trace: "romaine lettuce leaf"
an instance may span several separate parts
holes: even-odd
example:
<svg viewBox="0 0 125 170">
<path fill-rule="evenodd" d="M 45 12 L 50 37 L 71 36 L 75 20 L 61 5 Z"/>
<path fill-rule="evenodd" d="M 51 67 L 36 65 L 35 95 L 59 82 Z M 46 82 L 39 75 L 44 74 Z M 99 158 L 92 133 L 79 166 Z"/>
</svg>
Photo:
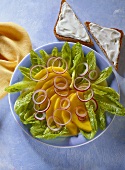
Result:
<svg viewBox="0 0 125 170">
<path fill-rule="evenodd" d="M 22 123 L 26 125 L 30 125 L 31 127 L 31 125 L 36 123 L 36 120 L 34 116 L 34 112 L 33 109 L 31 110 L 27 110 L 25 113 L 24 111 L 19 114 L 20 119 Z"/>
<path fill-rule="evenodd" d="M 95 70 L 96 68 L 96 59 L 94 51 L 90 51 L 88 54 L 87 52 L 86 59 L 89 66 L 89 70 Z"/>
<path fill-rule="evenodd" d="M 45 50 L 40 50 L 39 53 L 41 54 L 42 58 L 41 57 L 42 63 L 42 65 L 46 66 L 47 62 L 50 57 L 51 56 L 44 51 Z"/>
<path fill-rule="evenodd" d="M 98 104 L 101 108 L 102 109 L 116 115 L 121 116 L 125 116 L 125 109 L 122 104 L 119 104 L 121 103 L 112 97 L 113 96 L 107 95 L 103 95 L 103 96 L 95 94 L 94 96 L 98 103 Z"/>
<path fill-rule="evenodd" d="M 93 106 L 91 105 L 89 101 L 84 103 L 86 104 L 85 105 L 87 109 L 89 118 L 90 120 L 91 126 L 93 130 L 97 131 L 97 127 L 98 129 L 97 125 L 96 114 L 95 114 Z"/>
<path fill-rule="evenodd" d="M 85 138 L 89 140 L 93 139 L 97 132 L 94 130 L 93 130 L 90 132 L 86 132 L 82 130 L 80 130 L 80 132 Z"/>
<path fill-rule="evenodd" d="M 71 55 L 71 49 L 68 43 L 69 42 L 65 42 L 63 46 L 62 47 L 61 52 L 62 54 L 62 58 L 66 61 L 68 66 L 68 69 L 69 71 L 72 65 L 72 61 L 71 63 L 72 60 Z M 63 65 L 63 67 L 64 67 L 64 66 Z"/>
<path fill-rule="evenodd" d="M 30 68 L 25 67 L 21 66 L 18 68 L 22 74 L 30 80 L 31 80 L 30 75 Z"/>
<path fill-rule="evenodd" d="M 30 128 L 30 131 L 33 136 L 33 137 L 41 139 L 53 139 L 60 136 L 68 135 L 69 133 L 69 132 L 66 127 L 62 127 L 62 129 L 56 132 L 55 132 L 51 130 L 47 127 L 46 121 L 40 121 L 40 123 L 38 124 L 31 125 L 33 126 Z"/>
<path fill-rule="evenodd" d="M 96 114 L 98 125 L 101 130 L 104 130 L 106 127 L 106 116 L 104 108 L 103 110 L 98 104 L 98 110 L 97 108 Z"/>
<path fill-rule="evenodd" d="M 57 57 L 58 55 L 58 48 L 56 47 L 54 47 L 51 53 L 51 54 L 53 57 Z"/>
<path fill-rule="evenodd" d="M 28 89 L 33 89 L 35 87 L 36 83 L 37 82 L 31 81 L 27 81 L 23 80 L 25 81 L 21 81 L 9 86 L 5 88 L 5 92 L 6 91 L 9 93 L 19 92 L 25 89 L 30 90 Z"/>
<path fill-rule="evenodd" d="M 72 54 L 72 57 L 73 65 L 71 69 L 69 70 L 69 74 L 70 73 L 72 77 L 72 81 L 70 87 L 71 88 L 73 88 L 73 84 L 76 77 L 84 70 L 84 66 L 82 65 L 78 65 L 82 63 L 83 63 L 85 59 L 84 56 L 84 55 L 81 44 L 80 43 L 76 43 L 72 48 L 72 52 L 71 50 Z"/>
<path fill-rule="evenodd" d="M 94 93 L 100 95 L 100 96 L 104 95 L 108 95 L 112 96 L 112 98 L 116 99 L 114 100 L 119 100 L 120 98 L 120 96 L 113 88 L 109 87 L 102 86 L 93 84 L 91 86 L 94 91 Z"/>
<path fill-rule="evenodd" d="M 32 96 L 33 92 L 25 91 L 27 92 L 23 92 L 17 99 L 14 105 L 14 109 L 15 111 L 18 115 L 22 113 L 22 112 L 26 112 L 29 104 L 32 102 Z"/>
<path fill-rule="evenodd" d="M 40 59 L 40 57 L 35 51 L 31 50 L 30 54 L 30 58 L 32 66 L 39 65 L 45 65 L 45 64 L 42 59 L 41 57 Z"/>
<path fill-rule="evenodd" d="M 61 55 L 61 52 L 59 52 L 57 47 L 54 47 L 51 53 L 51 56 L 56 57 L 61 57 L 62 53 Z"/>
<path fill-rule="evenodd" d="M 111 75 L 112 71 L 112 67 L 110 67 L 112 66 L 108 67 L 101 71 L 101 72 L 99 76 L 95 82 L 92 84 L 98 84 L 104 81 L 105 80 Z"/>
<path fill-rule="evenodd" d="M 22 93 L 17 99 L 14 106 L 14 109 L 17 115 L 19 116 L 22 123 L 27 125 L 30 124 L 30 125 L 39 122 L 35 119 L 34 115 L 34 111 L 33 106 L 32 96 L 33 92 L 29 91 L 26 91 Z"/>
<path fill-rule="evenodd" d="M 95 134 L 96 135 L 98 128 L 98 126 L 95 112 L 94 111 L 93 107 L 90 103 L 89 101 L 87 102 L 85 102 L 86 107 L 88 112 L 88 114 L 90 121 L 92 129 L 92 131 L 90 132 L 86 132 L 80 129 L 81 134 L 86 137 L 86 138 L 90 140 L 90 139 L 94 138 Z"/>
<path fill-rule="evenodd" d="M 72 57 L 73 65 L 71 69 L 70 70 L 71 74 L 74 70 L 75 72 L 76 67 L 80 64 L 84 62 L 85 58 L 84 60 L 84 54 L 82 49 L 82 45 L 80 43 L 76 43 L 72 48 Z M 80 68 L 76 70 L 78 71 L 76 72 L 80 71 L 81 68 Z M 83 67 L 82 68 L 83 70 Z"/>
<path fill-rule="evenodd" d="M 71 49 L 72 57 L 72 62 L 74 60 L 77 55 L 82 53 L 83 54 L 82 46 L 78 41 L 77 43 L 73 45 Z"/>
</svg>

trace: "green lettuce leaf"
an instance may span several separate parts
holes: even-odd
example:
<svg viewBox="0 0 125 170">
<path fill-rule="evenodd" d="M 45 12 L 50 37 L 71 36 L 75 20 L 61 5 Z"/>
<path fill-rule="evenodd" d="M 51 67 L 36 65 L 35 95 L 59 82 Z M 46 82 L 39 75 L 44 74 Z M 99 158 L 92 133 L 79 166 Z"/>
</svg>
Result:
<svg viewBox="0 0 125 170">
<path fill-rule="evenodd" d="M 41 59 L 40 57 L 35 51 L 31 50 L 30 54 L 30 58 L 32 66 L 39 65 L 44 65 L 46 64 L 42 61 L 42 57 Z"/>
<path fill-rule="evenodd" d="M 37 82 L 31 81 L 27 81 L 23 80 L 25 81 L 21 81 L 9 86 L 5 88 L 5 92 L 6 91 L 9 93 L 19 92 L 22 91 L 26 89 L 28 90 L 29 89 L 33 89 L 35 87 L 36 83 Z"/>
<path fill-rule="evenodd" d="M 61 57 L 61 52 L 59 52 L 57 47 L 54 47 L 51 53 L 51 56 L 57 57 Z"/>
<path fill-rule="evenodd" d="M 87 109 L 90 121 L 92 129 L 96 131 L 97 131 L 97 127 L 98 129 L 97 125 L 96 114 L 95 114 L 93 106 L 91 105 L 89 101 L 84 103 L 86 104 L 85 105 Z"/>
<path fill-rule="evenodd" d="M 51 56 L 44 51 L 45 50 L 40 50 L 39 53 L 41 54 L 42 58 L 41 57 L 42 63 L 45 67 L 47 63 L 47 62 L 50 57 Z"/>
<path fill-rule="evenodd" d="M 90 132 L 86 132 L 82 130 L 80 130 L 80 132 L 86 139 L 90 140 L 94 138 L 97 132 L 94 130 L 93 130 Z"/>
<path fill-rule="evenodd" d="M 19 114 L 20 119 L 22 123 L 26 125 L 30 125 L 31 127 L 31 125 L 36 123 L 36 120 L 34 116 L 34 110 L 33 109 L 31 110 L 26 110 L 26 112 L 24 112 L 24 111 Z"/>
<path fill-rule="evenodd" d="M 82 63 L 83 63 L 85 59 L 84 56 L 84 55 L 81 44 L 80 43 L 76 43 L 72 48 L 72 52 L 73 66 L 72 67 L 69 71 L 69 73 L 70 73 L 72 77 L 72 81 L 70 87 L 71 88 L 73 88 L 74 81 L 77 76 L 84 70 L 84 66 L 82 65 L 78 65 Z"/>
<path fill-rule="evenodd" d="M 26 91 L 22 93 L 17 99 L 14 106 L 14 109 L 17 115 L 19 116 L 22 123 L 28 125 L 28 124 L 32 124 L 36 123 L 37 120 L 35 119 L 34 114 L 33 104 L 32 97 L 33 92 L 29 91 Z"/>
<path fill-rule="evenodd" d="M 87 52 L 86 59 L 89 66 L 90 71 L 91 70 L 95 70 L 96 68 L 96 59 L 94 51 L 90 51 L 88 54 Z"/>
<path fill-rule="evenodd" d="M 120 98 L 120 96 L 113 88 L 109 87 L 102 86 L 93 84 L 90 86 L 93 88 L 94 92 L 94 94 L 97 94 L 101 96 L 103 95 L 107 95 L 112 96 L 112 98 L 116 99 L 114 100 L 119 100 Z"/>
<path fill-rule="evenodd" d="M 14 109 L 15 111 L 18 115 L 22 113 L 22 112 L 26 112 L 28 109 L 29 103 L 31 105 L 32 100 L 32 96 L 33 92 L 25 91 L 27 92 L 23 92 L 17 99 L 14 105 Z"/>
<path fill-rule="evenodd" d="M 31 80 L 30 75 L 30 68 L 25 67 L 21 66 L 18 68 L 23 75 L 30 80 Z"/>
<path fill-rule="evenodd" d="M 103 96 L 95 94 L 94 96 L 97 101 L 99 106 L 100 106 L 100 108 L 113 114 L 120 116 L 125 116 L 125 109 L 122 104 L 119 104 L 121 103 L 112 97 L 113 96 L 107 95 L 103 95 Z"/>
<path fill-rule="evenodd" d="M 72 60 L 71 55 L 71 49 L 68 43 L 69 42 L 65 42 L 63 46 L 62 47 L 61 54 L 62 52 L 62 58 L 66 61 L 68 66 L 68 69 L 69 71 L 72 65 L 71 58 Z M 65 67 L 64 65 L 63 67 Z"/>
<path fill-rule="evenodd" d="M 76 55 L 80 54 L 78 53 L 83 53 L 82 46 L 78 41 L 77 43 L 73 45 L 71 49 L 72 57 L 72 61 L 75 59 Z"/>
<path fill-rule="evenodd" d="M 82 49 L 82 45 L 80 43 L 76 43 L 72 48 L 72 57 L 73 65 L 71 69 L 70 70 L 71 73 L 75 70 L 77 66 L 83 62 L 84 62 L 85 58 L 84 60 L 84 54 Z M 77 69 L 77 72 L 79 69 L 81 68 Z"/>
<path fill-rule="evenodd" d="M 95 112 L 94 111 L 93 107 L 90 103 L 89 101 L 87 102 L 85 102 L 86 107 L 88 112 L 89 117 L 92 129 L 92 131 L 90 132 L 86 132 L 80 129 L 81 134 L 86 137 L 86 138 L 90 140 L 90 139 L 94 138 L 94 137 L 96 134 L 98 129 L 98 125 Z"/>
<path fill-rule="evenodd" d="M 53 139 L 60 136 L 64 136 L 69 134 L 68 129 L 67 131 L 66 127 L 64 127 L 59 131 L 55 132 L 51 130 L 47 127 L 46 121 L 40 121 L 40 123 L 38 124 L 34 124 L 30 129 L 30 131 L 33 136 L 33 137 L 41 139 Z"/>
<path fill-rule="evenodd" d="M 101 72 L 98 78 L 93 84 L 98 84 L 104 81 L 105 80 L 111 75 L 112 71 L 112 67 L 108 67 L 103 70 Z"/>
<path fill-rule="evenodd" d="M 101 130 L 104 130 L 106 127 L 106 119 L 105 110 L 103 109 L 98 105 L 98 110 L 97 108 L 96 114 L 98 125 Z"/>
</svg>

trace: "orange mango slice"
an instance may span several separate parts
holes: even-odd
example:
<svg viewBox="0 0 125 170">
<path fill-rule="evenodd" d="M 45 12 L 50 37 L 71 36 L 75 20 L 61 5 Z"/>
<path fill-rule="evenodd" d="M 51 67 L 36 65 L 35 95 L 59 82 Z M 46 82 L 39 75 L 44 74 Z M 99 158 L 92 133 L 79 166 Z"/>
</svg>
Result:
<svg viewBox="0 0 125 170">
<path fill-rule="evenodd" d="M 81 102 L 78 98 L 76 94 L 75 92 L 73 95 L 72 94 L 70 98 L 71 106 L 69 109 L 71 111 L 72 115 L 72 121 L 76 124 L 78 128 L 88 132 L 90 132 L 92 129 L 89 119 L 88 115 L 84 121 L 80 121 L 78 118 L 78 117 L 75 112 L 75 108 L 79 106 L 84 107 L 85 107 L 84 102 Z"/>
</svg>

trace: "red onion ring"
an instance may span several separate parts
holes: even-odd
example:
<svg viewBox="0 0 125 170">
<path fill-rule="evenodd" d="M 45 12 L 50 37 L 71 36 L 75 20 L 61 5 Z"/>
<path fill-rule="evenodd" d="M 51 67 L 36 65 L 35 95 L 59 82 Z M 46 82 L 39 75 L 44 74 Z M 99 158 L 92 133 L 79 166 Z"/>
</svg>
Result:
<svg viewBox="0 0 125 170">
<path fill-rule="evenodd" d="M 96 80 L 98 76 L 98 74 L 97 70 L 92 70 L 89 72 L 89 76 L 88 74 L 90 80 Z M 91 74 L 94 73 L 95 73 L 95 76 L 93 78 Z"/>
<path fill-rule="evenodd" d="M 43 114 L 42 112 L 42 117 L 38 117 L 37 114 L 38 116 L 39 112 L 36 112 L 34 115 L 37 120 L 44 120 L 46 118 L 46 114 L 44 112 Z M 40 114 L 41 114 L 41 113 L 40 113 Z"/>
<path fill-rule="evenodd" d="M 92 97 L 91 102 L 93 102 L 94 106 L 94 112 L 96 112 L 98 108 L 98 104 L 96 100 L 93 98 Z"/>
<path fill-rule="evenodd" d="M 76 106 L 76 111 L 75 112 L 77 116 L 83 118 L 87 116 L 87 112 L 83 107 L 79 106 L 77 108 Z M 81 109 L 85 112 L 82 114 L 80 114 L 79 111 Z"/>
<path fill-rule="evenodd" d="M 48 102 L 48 104 L 46 108 L 42 110 L 37 110 L 35 106 L 35 102 L 34 105 L 33 107 L 36 112 L 41 112 L 42 113 L 48 110 L 50 106 L 50 102 L 51 103 L 49 98 L 47 98 Z"/>
<path fill-rule="evenodd" d="M 54 88 L 55 93 L 62 97 L 67 97 L 69 93 L 69 89 L 68 88 L 64 90 L 61 90 Z"/>
<path fill-rule="evenodd" d="M 66 72 L 68 68 L 67 63 L 62 57 L 58 57 L 53 61 L 52 66 L 53 73 L 54 72 L 57 74 L 62 74 Z M 62 60 L 62 64 L 64 62 L 66 66 L 66 68 L 62 71 L 58 71 L 54 70 L 54 65 L 57 60 Z M 62 65 L 58 66 L 61 67 L 61 66 Z"/>
<path fill-rule="evenodd" d="M 30 78 L 34 81 L 38 81 L 36 82 L 41 81 L 47 79 L 48 75 L 48 69 L 45 67 L 41 65 L 37 65 L 33 66 L 30 70 Z M 37 67 L 40 67 L 44 69 L 46 69 L 46 74 L 43 78 L 39 79 L 36 79 L 32 77 L 32 70 Z"/>
<path fill-rule="evenodd" d="M 54 131 L 58 131 L 62 128 L 61 124 L 58 128 L 52 128 L 49 123 L 50 123 L 51 118 L 54 122 L 53 117 L 54 116 L 50 116 L 47 120 L 47 125 L 50 130 Z"/>
<path fill-rule="evenodd" d="M 84 77 L 80 78 L 82 77 L 77 77 L 74 81 L 74 88 L 78 91 L 82 92 L 88 90 L 90 88 L 91 84 L 89 80 L 86 78 Z M 78 86 L 80 87 L 77 87 L 76 82 L 78 79 L 82 79 L 88 82 L 88 85 L 83 85 L 85 84 Z M 83 88 L 82 89 L 82 87 L 83 87 Z"/>
<path fill-rule="evenodd" d="M 67 79 L 62 76 L 56 76 L 54 79 L 54 87 L 60 90 L 63 90 L 67 88 L 68 87 L 68 83 Z M 62 83 L 58 83 L 56 82 L 57 78 L 61 78 L 61 82 L 63 80 L 66 82 L 64 83 L 60 82 Z M 60 86 L 62 87 L 58 86 L 58 84 L 64 84 L 63 88 L 62 86 Z"/>
<path fill-rule="evenodd" d="M 35 104 L 41 104 L 46 100 L 47 96 L 47 92 L 45 90 L 39 89 L 35 91 L 32 96 L 32 99 Z M 41 96 L 44 96 L 44 99 L 42 101 L 38 102 L 35 100 L 35 95 L 40 92 L 43 92 L 43 95 L 41 93 L 41 95 L 37 97 L 37 99 L 41 97 Z"/>
<path fill-rule="evenodd" d="M 79 96 L 78 92 L 79 94 L 78 90 L 76 93 L 79 100 L 83 102 L 86 102 L 92 99 L 94 94 L 93 90 L 92 89 L 88 89 L 91 91 L 91 94 L 89 98 L 87 99 L 83 99 Z M 84 96 L 84 91 L 83 94 Z"/>
<path fill-rule="evenodd" d="M 55 59 L 57 57 L 50 57 L 47 62 L 47 67 L 48 67 L 52 66 L 50 65 L 50 61 Z"/>
<path fill-rule="evenodd" d="M 70 106 L 70 100 L 67 98 L 62 98 L 60 102 L 60 108 L 65 110 L 69 108 Z M 68 103 L 64 108 L 63 106 L 63 102 L 65 101 L 69 102 Z"/>
<path fill-rule="evenodd" d="M 62 126 L 67 124 L 71 121 L 72 117 L 71 112 L 67 110 L 61 109 L 56 109 L 53 113 L 53 121 L 54 119 L 55 123 L 57 123 L 57 124 Z M 54 115 L 57 110 L 64 111 L 68 113 L 70 117 L 69 120 L 65 123 L 60 123 L 55 120 L 55 116 Z"/>
<path fill-rule="evenodd" d="M 80 65 L 84 65 L 86 67 L 83 73 L 79 74 L 80 78 L 81 77 L 87 74 L 87 73 L 89 69 L 89 67 L 87 63 L 85 61 L 84 63 L 80 63 L 77 67 L 79 68 Z"/>
<path fill-rule="evenodd" d="M 79 121 L 83 121 L 87 118 L 85 117 L 80 117 L 78 116 Z"/>
</svg>

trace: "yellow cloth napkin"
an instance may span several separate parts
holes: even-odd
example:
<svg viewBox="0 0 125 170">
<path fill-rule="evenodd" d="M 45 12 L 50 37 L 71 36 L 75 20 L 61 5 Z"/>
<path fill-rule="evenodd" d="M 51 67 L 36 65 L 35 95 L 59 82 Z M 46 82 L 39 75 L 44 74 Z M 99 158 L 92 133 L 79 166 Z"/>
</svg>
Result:
<svg viewBox="0 0 125 170">
<path fill-rule="evenodd" d="M 32 48 L 31 41 L 29 36 L 25 29 L 18 25 L 14 23 L 10 22 L 1 22 L 0 25 L 0 99 L 6 95 L 8 93 L 3 89 L 9 85 L 12 74 L 15 68 L 20 61 L 29 53 Z"/>
</svg>

